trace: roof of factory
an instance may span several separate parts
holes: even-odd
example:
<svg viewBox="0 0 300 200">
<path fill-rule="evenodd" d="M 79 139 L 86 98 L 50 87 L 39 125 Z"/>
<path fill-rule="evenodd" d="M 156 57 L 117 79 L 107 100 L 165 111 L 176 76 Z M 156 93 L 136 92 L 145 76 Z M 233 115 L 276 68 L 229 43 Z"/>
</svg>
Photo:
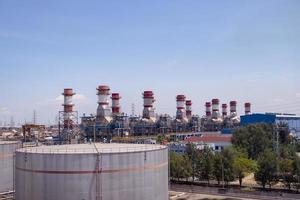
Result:
<svg viewBox="0 0 300 200">
<path fill-rule="evenodd" d="M 45 146 L 41 146 L 26 148 L 18 149 L 17 152 L 37 153 L 54 154 L 78 154 L 99 153 L 119 153 L 134 152 L 149 151 L 163 149 L 168 147 L 162 145 L 144 144 L 131 144 L 109 143 L 88 143 L 86 144 L 77 144 L 59 145 Z"/>
<path fill-rule="evenodd" d="M 201 142 L 206 143 L 223 142 L 231 142 L 231 137 L 232 139 L 231 135 L 225 135 L 227 136 L 221 135 L 205 135 L 207 136 L 199 137 L 191 137 L 184 140 L 184 141 L 189 142 Z"/>
</svg>

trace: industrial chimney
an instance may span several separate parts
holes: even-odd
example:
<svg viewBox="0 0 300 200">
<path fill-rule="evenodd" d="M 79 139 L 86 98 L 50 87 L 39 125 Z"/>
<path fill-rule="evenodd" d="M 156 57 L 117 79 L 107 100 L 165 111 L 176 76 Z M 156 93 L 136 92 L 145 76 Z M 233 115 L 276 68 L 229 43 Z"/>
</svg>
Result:
<svg viewBox="0 0 300 200">
<path fill-rule="evenodd" d="M 120 102 L 119 102 L 121 97 L 120 97 L 119 93 L 112 93 L 111 97 L 112 101 L 112 113 L 113 115 L 117 115 L 120 114 Z"/>
<path fill-rule="evenodd" d="M 98 101 L 97 116 L 96 118 L 99 123 L 99 121 L 104 122 L 110 122 L 111 120 L 111 111 L 109 107 L 109 94 L 110 89 L 109 86 L 103 85 L 99 85 L 97 89 L 98 93 L 97 92 L 98 97 Z"/>
<path fill-rule="evenodd" d="M 177 105 L 176 119 L 182 120 L 186 120 L 185 102 L 186 97 L 184 96 L 186 95 L 177 95 L 176 99 Z"/>
<path fill-rule="evenodd" d="M 192 101 L 190 100 L 186 100 L 186 115 L 189 120 L 192 116 Z"/>
<path fill-rule="evenodd" d="M 212 118 L 215 119 L 219 118 L 219 99 L 212 99 Z"/>
<path fill-rule="evenodd" d="M 245 110 L 245 115 L 247 115 L 251 114 L 251 103 L 248 102 L 244 104 Z"/>
<path fill-rule="evenodd" d="M 73 95 L 75 95 L 75 94 L 71 88 L 66 88 L 62 94 L 64 97 L 64 102 L 63 106 L 64 108 L 63 114 L 63 118 L 64 122 L 63 121 L 64 129 L 72 129 L 73 127 L 73 121 L 72 117 L 73 109 L 74 105 L 72 101 Z"/>
<path fill-rule="evenodd" d="M 236 116 L 237 114 L 237 101 L 230 101 L 230 115 L 232 116 Z"/>
<path fill-rule="evenodd" d="M 222 116 L 225 117 L 227 116 L 227 104 L 222 104 Z"/>
<path fill-rule="evenodd" d="M 148 119 L 155 119 L 155 116 L 153 104 L 155 102 L 154 95 L 153 91 L 144 91 L 142 95 L 143 95 L 144 106 L 143 113 L 143 118 Z"/>
<path fill-rule="evenodd" d="M 206 116 L 207 118 L 211 117 L 211 102 L 206 102 L 205 104 Z"/>
</svg>

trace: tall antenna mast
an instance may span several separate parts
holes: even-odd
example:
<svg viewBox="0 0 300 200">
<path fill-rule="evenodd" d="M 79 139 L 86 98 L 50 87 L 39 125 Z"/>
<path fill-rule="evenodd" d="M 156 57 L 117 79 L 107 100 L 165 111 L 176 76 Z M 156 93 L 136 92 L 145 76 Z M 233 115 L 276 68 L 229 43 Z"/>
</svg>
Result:
<svg viewBox="0 0 300 200">
<path fill-rule="evenodd" d="M 33 110 L 33 124 L 37 124 L 37 117 L 36 110 Z"/>
<path fill-rule="evenodd" d="M 134 116 L 135 116 L 135 104 L 133 102 L 131 105 L 131 115 Z"/>
</svg>

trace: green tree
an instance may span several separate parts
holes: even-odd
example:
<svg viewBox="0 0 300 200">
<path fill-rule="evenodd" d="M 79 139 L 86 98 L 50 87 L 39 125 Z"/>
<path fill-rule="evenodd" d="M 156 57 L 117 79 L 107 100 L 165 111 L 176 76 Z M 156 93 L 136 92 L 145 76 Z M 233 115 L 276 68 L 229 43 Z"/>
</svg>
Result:
<svg viewBox="0 0 300 200">
<path fill-rule="evenodd" d="M 199 151 L 197 158 L 196 165 L 196 176 L 201 180 L 206 180 L 209 185 L 210 178 L 211 180 L 213 177 L 213 153 L 211 149 L 207 146 L 204 146 L 204 149 Z"/>
<path fill-rule="evenodd" d="M 170 158 L 170 174 L 171 178 L 179 180 L 183 178 L 188 179 L 191 175 L 191 164 L 187 156 L 186 156 L 172 152 L 171 151 Z"/>
<path fill-rule="evenodd" d="M 297 154 L 293 159 L 293 171 L 294 179 L 293 184 L 292 184 L 294 188 L 298 191 L 299 191 L 300 187 L 300 158 Z"/>
<path fill-rule="evenodd" d="M 223 165 L 222 162 L 223 157 L 221 153 L 222 152 L 215 152 L 213 159 L 213 169 L 212 174 L 213 172 L 213 176 L 217 181 L 219 185 L 222 180 L 222 169 L 223 171 L 222 166 Z"/>
<path fill-rule="evenodd" d="M 237 151 L 235 151 L 235 149 L 231 147 L 227 148 L 225 148 L 221 153 L 221 168 L 223 165 L 224 176 L 224 180 L 227 185 L 228 185 L 228 183 L 235 180 L 233 168 L 233 161 L 236 155 L 237 155 Z"/>
<path fill-rule="evenodd" d="M 289 129 L 288 124 L 284 122 L 281 122 L 277 124 L 277 129 L 279 138 L 277 139 L 279 139 L 279 143 L 282 144 L 289 144 L 292 140 L 291 136 L 290 138 L 289 135 Z"/>
<path fill-rule="evenodd" d="M 291 186 L 294 180 L 293 174 L 294 170 L 294 165 L 293 160 L 284 158 L 286 159 L 281 159 L 279 162 L 280 176 L 283 180 L 284 185 L 290 190 L 291 188 Z"/>
<path fill-rule="evenodd" d="M 233 162 L 233 168 L 235 175 L 239 180 L 239 184 L 241 188 L 242 184 L 242 181 L 244 177 L 248 174 L 257 170 L 257 166 L 255 161 L 247 158 L 245 157 L 236 157 Z"/>
<path fill-rule="evenodd" d="M 257 170 L 255 174 L 255 179 L 257 183 L 263 186 L 264 189 L 267 184 L 271 189 L 271 186 L 277 182 L 277 178 L 276 174 L 278 161 L 277 160 L 276 154 L 269 149 L 267 149 L 258 157 L 257 164 Z"/>
<path fill-rule="evenodd" d="M 160 134 L 161 135 L 158 135 L 156 139 L 157 143 L 161 144 L 166 141 L 170 141 L 170 138 L 168 136 Z"/>
<path fill-rule="evenodd" d="M 233 133 L 232 142 L 235 147 L 240 147 L 238 148 L 246 149 L 248 155 L 250 159 L 256 160 L 261 152 L 263 152 L 267 149 L 272 147 L 272 126 L 267 124 L 261 123 L 263 124 L 255 124 L 246 126 L 242 128 L 238 129 Z"/>
<path fill-rule="evenodd" d="M 293 159 L 296 155 L 296 149 L 294 145 L 292 144 L 281 144 L 279 147 L 279 156 L 284 159 Z"/>
<path fill-rule="evenodd" d="M 195 144 L 193 143 L 188 143 L 186 146 L 186 154 L 188 157 L 190 161 L 191 165 L 191 170 L 192 180 L 194 183 L 195 178 L 196 166 L 197 159 L 199 152 L 197 149 Z"/>
</svg>

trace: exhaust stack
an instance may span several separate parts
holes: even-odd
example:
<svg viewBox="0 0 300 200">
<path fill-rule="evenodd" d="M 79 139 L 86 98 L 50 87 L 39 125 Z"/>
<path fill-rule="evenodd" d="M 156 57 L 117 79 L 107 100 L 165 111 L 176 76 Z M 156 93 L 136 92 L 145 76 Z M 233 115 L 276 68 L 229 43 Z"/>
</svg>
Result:
<svg viewBox="0 0 300 200">
<path fill-rule="evenodd" d="M 211 102 L 206 102 L 205 104 L 206 116 L 207 118 L 211 117 Z"/>
<path fill-rule="evenodd" d="M 237 101 L 230 101 L 230 115 L 232 116 L 236 116 L 237 114 Z"/>
<path fill-rule="evenodd" d="M 75 94 L 71 88 L 66 88 L 62 94 L 64 97 L 64 101 L 63 108 L 64 106 L 63 117 L 63 121 L 64 129 L 72 129 L 73 127 L 73 123 L 74 123 L 72 118 L 73 108 L 74 107 L 73 100 L 73 95 L 75 95 Z"/>
<path fill-rule="evenodd" d="M 251 103 L 248 102 L 244 104 L 245 110 L 245 115 L 247 115 L 251 114 Z"/>
<path fill-rule="evenodd" d="M 222 104 L 222 116 L 225 117 L 227 116 L 227 104 Z"/>
<path fill-rule="evenodd" d="M 190 100 L 186 100 L 186 115 L 189 120 L 192 116 L 192 101 Z"/>
<path fill-rule="evenodd" d="M 186 99 L 185 95 L 177 95 L 176 99 L 177 105 L 176 119 L 181 120 L 186 120 L 186 116 L 185 103 L 185 99 Z"/>
<path fill-rule="evenodd" d="M 154 110 L 155 110 L 153 105 L 155 101 L 154 96 L 154 95 L 153 91 L 144 91 L 142 95 L 143 95 L 144 106 L 143 113 L 143 118 L 148 119 L 155 119 L 155 115 Z"/>
<path fill-rule="evenodd" d="M 220 114 L 219 116 L 219 99 L 212 99 L 212 118 L 215 119 L 219 118 Z"/>
<path fill-rule="evenodd" d="M 109 107 L 109 100 L 110 90 L 109 86 L 103 85 L 99 85 L 97 89 L 98 101 L 97 115 L 96 117 L 97 121 L 108 122 L 112 121 L 111 120 L 111 110 Z"/>
<path fill-rule="evenodd" d="M 120 93 L 112 93 L 111 97 L 112 101 L 112 113 L 113 115 L 117 115 L 120 114 L 120 102 L 119 102 L 121 98 L 119 94 Z"/>
</svg>

